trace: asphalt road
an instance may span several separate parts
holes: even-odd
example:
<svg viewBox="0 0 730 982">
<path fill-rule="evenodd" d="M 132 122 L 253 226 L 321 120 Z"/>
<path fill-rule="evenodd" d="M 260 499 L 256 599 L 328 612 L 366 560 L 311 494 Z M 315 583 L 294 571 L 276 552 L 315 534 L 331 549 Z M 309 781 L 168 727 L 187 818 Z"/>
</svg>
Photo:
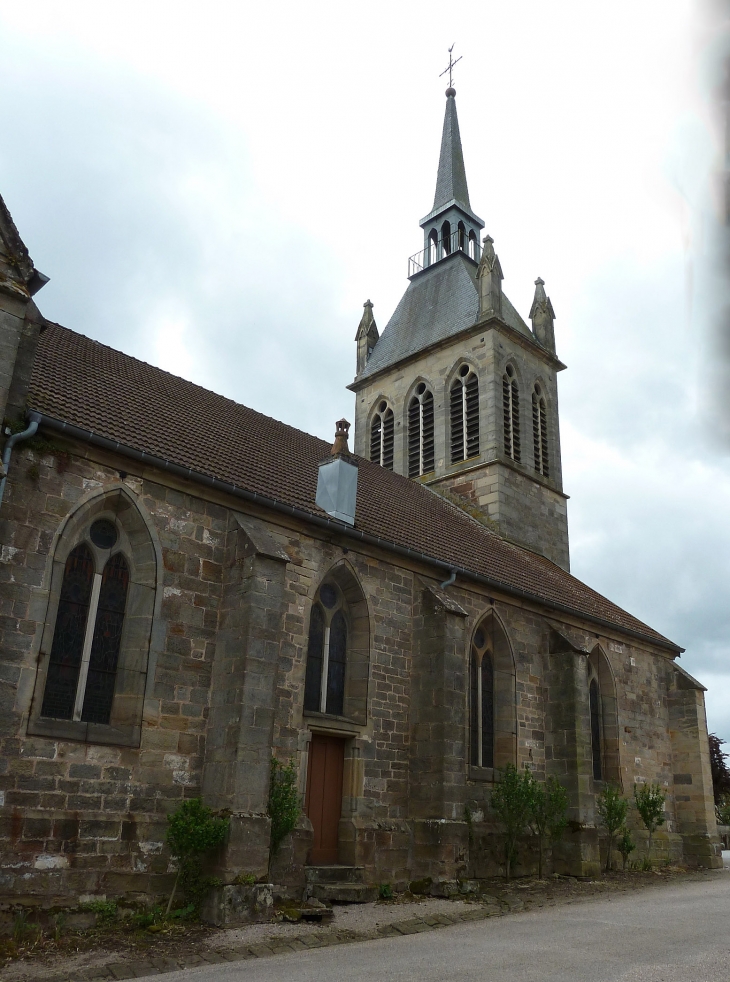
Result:
<svg viewBox="0 0 730 982">
<path fill-rule="evenodd" d="M 614 897 L 501 917 L 408 936 L 310 950 L 242 962 L 197 968 L 165 975 L 166 982 L 404 982 L 586 982 L 728 982 L 730 978 L 730 869 L 687 882 L 671 884 Z"/>
</svg>

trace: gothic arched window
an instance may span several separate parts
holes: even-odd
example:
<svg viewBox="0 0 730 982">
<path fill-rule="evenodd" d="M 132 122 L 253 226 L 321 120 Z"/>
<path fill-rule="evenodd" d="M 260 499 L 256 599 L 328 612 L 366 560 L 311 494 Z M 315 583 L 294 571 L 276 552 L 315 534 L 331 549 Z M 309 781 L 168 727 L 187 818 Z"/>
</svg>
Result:
<svg viewBox="0 0 730 982">
<path fill-rule="evenodd" d="M 546 403 L 540 385 L 536 382 L 532 396 L 534 467 L 536 472 L 546 477 L 550 476 Z"/>
<path fill-rule="evenodd" d="M 600 697 L 598 683 L 595 678 L 590 681 L 589 694 L 592 762 L 593 778 L 598 781 L 602 780 L 603 771 L 602 763 Z"/>
<path fill-rule="evenodd" d="M 453 463 L 479 455 L 479 389 L 477 376 L 468 365 L 462 365 L 451 387 L 450 394 L 451 461 Z"/>
<path fill-rule="evenodd" d="M 450 254 L 452 250 L 451 233 L 451 227 L 449 221 L 444 221 L 441 228 L 441 238 L 442 256 L 446 256 Z"/>
<path fill-rule="evenodd" d="M 458 249 L 461 251 L 466 251 L 467 240 L 466 237 L 466 229 L 464 223 L 460 221 L 458 224 Z"/>
<path fill-rule="evenodd" d="M 389 469 L 393 470 L 394 442 L 394 418 L 393 413 L 384 400 L 379 405 L 371 424 L 370 460 Z"/>
<path fill-rule="evenodd" d="M 487 633 L 484 627 L 480 627 L 475 633 L 471 648 L 470 663 L 470 707 L 471 763 L 473 767 L 494 767 L 494 672 L 493 655 L 489 648 Z"/>
<path fill-rule="evenodd" d="M 477 251 L 477 238 L 473 230 L 469 232 L 469 248 L 468 253 L 470 257 L 475 260 L 479 259 L 478 258 Z"/>
<path fill-rule="evenodd" d="M 503 376 L 503 409 L 504 431 L 504 453 L 519 463 L 521 458 L 520 437 L 519 402 L 519 390 L 513 366 L 508 365 Z"/>
<path fill-rule="evenodd" d="M 434 405 L 433 394 L 422 381 L 417 387 L 408 405 L 408 477 L 415 477 L 429 473 L 434 470 L 435 463 L 434 440 Z"/>
<path fill-rule="evenodd" d="M 344 708 L 348 631 L 344 599 L 341 591 L 334 582 L 326 581 L 319 588 L 311 613 L 305 682 L 304 711 L 343 715 Z"/>
<path fill-rule="evenodd" d="M 438 234 L 435 228 L 429 233 L 428 244 L 428 261 L 427 266 L 437 261 L 439 257 L 438 250 Z"/>
<path fill-rule="evenodd" d="M 64 570 L 41 710 L 42 717 L 107 725 L 110 721 L 115 687 L 129 580 L 129 567 L 121 551 L 111 555 L 106 561 L 101 572 L 95 569 L 94 556 L 86 542 L 75 547 L 69 555 Z M 92 523 L 88 533 L 92 543 L 105 552 L 117 543 L 117 531 L 113 522 L 102 519 Z"/>
</svg>

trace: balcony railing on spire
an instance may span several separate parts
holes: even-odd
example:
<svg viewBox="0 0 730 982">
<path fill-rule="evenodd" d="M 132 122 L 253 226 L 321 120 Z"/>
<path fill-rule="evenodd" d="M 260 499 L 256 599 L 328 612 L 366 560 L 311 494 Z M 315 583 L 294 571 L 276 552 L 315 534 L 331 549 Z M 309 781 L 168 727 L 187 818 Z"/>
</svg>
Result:
<svg viewBox="0 0 730 982">
<path fill-rule="evenodd" d="M 468 238 L 463 229 L 457 228 L 447 236 L 436 241 L 430 239 L 428 247 L 408 258 L 408 274 L 409 278 L 449 256 L 455 252 L 460 251 L 474 260 L 478 262 L 478 242 L 473 238 Z"/>
</svg>

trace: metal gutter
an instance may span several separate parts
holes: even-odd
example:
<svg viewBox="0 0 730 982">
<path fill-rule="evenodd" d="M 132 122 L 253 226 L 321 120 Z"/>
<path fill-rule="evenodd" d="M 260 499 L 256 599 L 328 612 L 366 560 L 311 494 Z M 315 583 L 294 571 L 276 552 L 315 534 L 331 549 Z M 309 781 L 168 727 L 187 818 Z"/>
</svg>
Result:
<svg viewBox="0 0 730 982">
<path fill-rule="evenodd" d="M 671 642 L 660 640 L 631 629 L 620 626 L 606 619 L 576 610 L 570 606 L 549 600 L 478 573 L 381 538 L 277 500 L 245 489 L 167 460 L 135 449 L 91 431 L 55 419 L 32 409 L 28 414 L 28 418 L 47 428 L 93 445 L 201 484 L 309 523 L 347 538 L 351 538 L 448 572 L 450 577 L 455 574 L 520 599 L 586 620 L 597 625 L 678 654 L 686 650 Z"/>
<path fill-rule="evenodd" d="M 29 426 L 23 431 L 12 435 L 7 439 L 2 456 L 2 476 L 0 480 L 0 505 L 2 504 L 9 468 L 13 447 L 18 443 L 33 437 L 37 431 L 39 423 L 36 419 L 31 419 Z"/>
</svg>

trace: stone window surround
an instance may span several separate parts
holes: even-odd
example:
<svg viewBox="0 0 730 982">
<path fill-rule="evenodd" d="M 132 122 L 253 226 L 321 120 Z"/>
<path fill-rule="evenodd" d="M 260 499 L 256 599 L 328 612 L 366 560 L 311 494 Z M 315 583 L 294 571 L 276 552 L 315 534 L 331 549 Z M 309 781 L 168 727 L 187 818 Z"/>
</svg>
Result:
<svg viewBox="0 0 730 982">
<path fill-rule="evenodd" d="M 493 661 L 494 685 L 494 767 L 481 767 L 473 765 L 467 756 L 467 775 L 469 781 L 494 783 L 496 772 L 510 763 L 517 763 L 517 709 L 516 668 L 514 656 L 506 629 L 496 610 L 491 609 L 477 619 L 470 636 L 466 656 L 470 666 L 473 638 L 479 628 L 492 634 L 489 647 Z M 467 691 L 467 726 L 471 726 L 470 697 L 468 686 Z M 471 747 L 470 732 L 464 745 Z"/>
<path fill-rule="evenodd" d="M 310 606 L 310 615 L 322 584 L 329 580 L 335 583 L 344 597 L 344 609 L 348 628 L 343 715 L 339 716 L 313 711 L 303 711 L 304 716 L 321 720 L 340 720 L 361 728 L 367 724 L 370 665 L 370 617 L 367 601 L 358 577 L 350 563 L 343 559 L 337 562 L 321 576 Z"/>
<path fill-rule="evenodd" d="M 154 673 L 157 646 L 152 640 L 159 631 L 159 612 L 161 591 L 158 587 L 161 554 L 150 519 L 144 514 L 132 492 L 122 483 L 93 490 L 81 499 L 59 527 L 49 554 L 44 586 L 34 597 L 35 604 L 40 607 L 38 619 L 43 625 L 37 652 L 35 682 L 26 731 L 30 735 L 97 744 L 136 747 L 140 745 L 144 697 Z M 114 521 L 119 533 L 119 541 L 114 551 L 121 551 L 129 565 L 130 576 L 112 713 L 109 725 L 44 717 L 40 715 L 65 565 L 69 553 L 83 541 L 93 554 L 97 570 L 102 568 L 109 554 L 93 545 L 88 535 L 91 524 L 100 517 Z"/>
</svg>

